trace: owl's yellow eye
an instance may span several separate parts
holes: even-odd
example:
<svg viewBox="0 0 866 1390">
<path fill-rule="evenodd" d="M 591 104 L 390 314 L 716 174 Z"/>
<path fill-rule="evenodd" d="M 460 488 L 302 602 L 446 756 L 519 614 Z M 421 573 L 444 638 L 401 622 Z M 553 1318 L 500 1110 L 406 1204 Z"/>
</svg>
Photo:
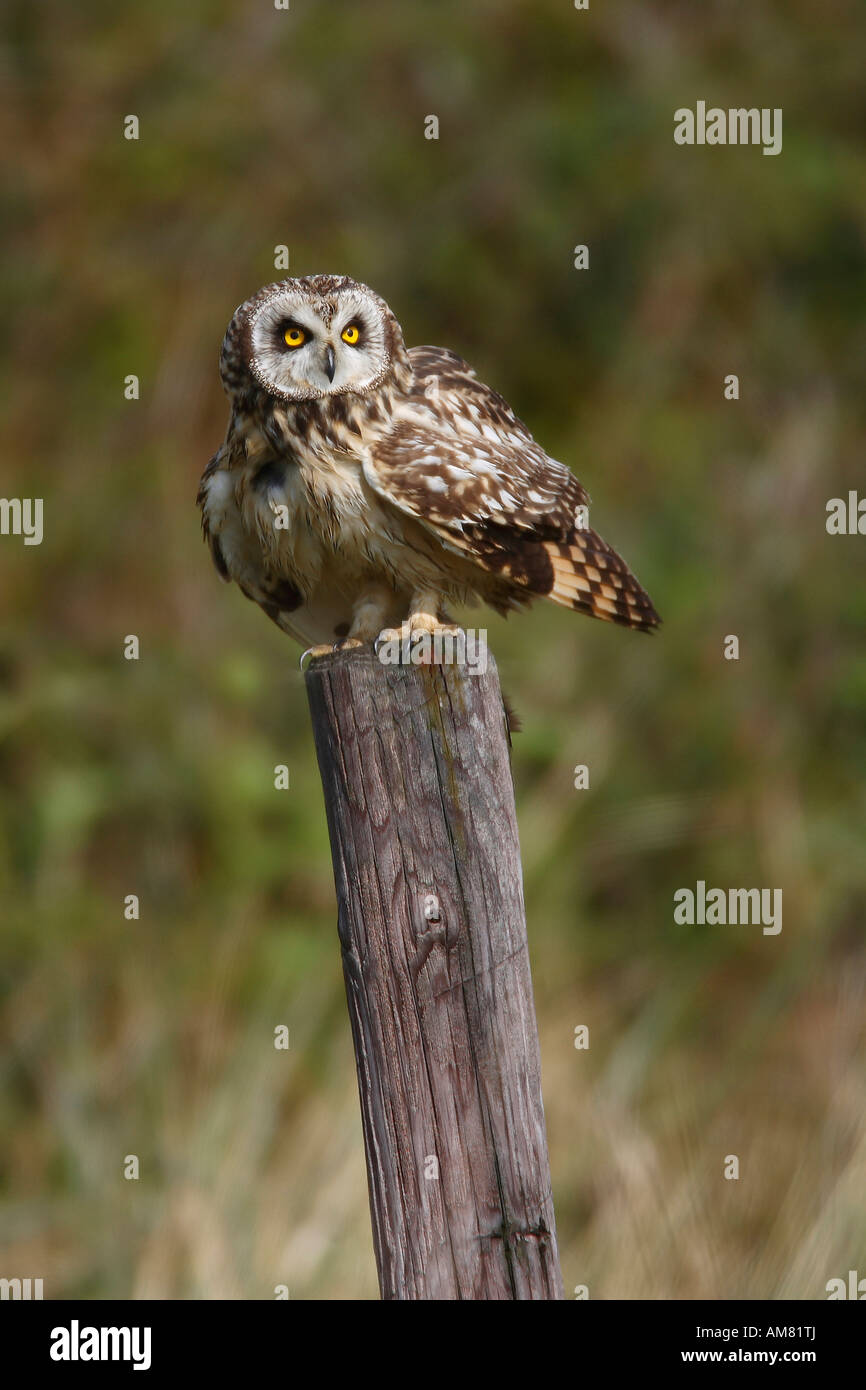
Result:
<svg viewBox="0 0 866 1390">
<path fill-rule="evenodd" d="M 349 324 L 342 332 L 341 336 L 343 341 L 349 345 L 357 345 L 360 335 L 358 326 L 354 324 Z"/>
<path fill-rule="evenodd" d="M 298 327 L 290 326 L 284 331 L 284 340 L 287 346 L 291 348 L 298 348 L 305 342 L 307 336 L 304 330 Z"/>
</svg>

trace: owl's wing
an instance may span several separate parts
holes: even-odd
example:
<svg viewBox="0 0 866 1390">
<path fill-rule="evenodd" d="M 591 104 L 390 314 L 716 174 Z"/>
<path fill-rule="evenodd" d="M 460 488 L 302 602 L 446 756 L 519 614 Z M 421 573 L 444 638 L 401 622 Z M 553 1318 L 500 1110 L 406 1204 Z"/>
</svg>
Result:
<svg viewBox="0 0 866 1390">
<path fill-rule="evenodd" d="M 448 549 L 469 559 L 511 585 L 518 602 L 538 595 L 602 619 L 649 631 L 660 623 L 650 599 L 618 554 L 585 523 L 588 495 L 569 469 L 545 453 L 503 398 L 480 381 L 464 361 L 446 349 L 423 347 L 410 350 L 415 379 L 409 396 L 395 408 L 392 429 L 371 448 L 364 470 L 368 483 L 380 495 L 424 525 Z"/>
<path fill-rule="evenodd" d="M 229 432 L 228 440 L 211 459 L 201 478 L 196 501 L 201 511 L 203 535 L 210 549 L 214 565 L 221 579 L 227 582 L 234 580 L 247 598 L 259 604 L 274 622 L 299 640 L 303 640 L 294 630 L 290 617 L 302 605 L 302 595 L 290 581 L 269 569 L 263 557 L 262 549 L 243 522 L 237 498 L 237 486 L 243 454 Z"/>
</svg>

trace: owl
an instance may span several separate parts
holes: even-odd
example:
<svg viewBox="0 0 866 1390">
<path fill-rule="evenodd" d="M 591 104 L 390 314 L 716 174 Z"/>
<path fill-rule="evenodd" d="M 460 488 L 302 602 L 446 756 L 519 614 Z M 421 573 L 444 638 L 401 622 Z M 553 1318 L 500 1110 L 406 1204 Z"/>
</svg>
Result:
<svg viewBox="0 0 866 1390">
<path fill-rule="evenodd" d="M 344 645 L 453 629 L 447 611 L 456 604 L 484 602 L 503 615 L 541 598 L 591 616 L 648 632 L 660 623 L 650 599 L 618 554 L 588 524 L 588 495 L 569 468 L 549 457 L 501 396 L 480 381 L 469 365 L 449 349 L 427 346 L 406 348 L 398 320 L 378 293 L 347 277 L 318 274 L 268 285 L 242 304 L 231 319 L 222 347 L 219 372 L 232 408 L 225 441 L 205 470 L 197 493 L 204 530 L 218 574 L 256 602 L 279 627 L 315 654 Z"/>
</svg>

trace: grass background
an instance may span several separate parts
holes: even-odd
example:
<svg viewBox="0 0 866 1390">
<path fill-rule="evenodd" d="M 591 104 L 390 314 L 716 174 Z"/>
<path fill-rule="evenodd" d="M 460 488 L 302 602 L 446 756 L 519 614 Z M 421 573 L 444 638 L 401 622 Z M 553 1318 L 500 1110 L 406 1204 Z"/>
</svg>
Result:
<svg viewBox="0 0 866 1390">
<path fill-rule="evenodd" d="M 274 245 L 289 245 L 292 274 L 337 270 L 370 283 L 391 302 L 410 343 L 439 342 L 463 353 L 592 492 L 594 522 L 641 576 L 666 622 L 655 641 L 549 609 L 487 626 L 503 680 L 525 722 L 513 755 L 564 1283 L 599 1297 L 823 1297 L 827 1279 L 866 1269 L 864 1035 L 866 598 L 862 538 L 826 535 L 825 502 L 864 484 L 865 11 L 852 0 L 618 2 L 578 13 L 566 0 L 292 1 L 288 13 L 244 0 L 34 6 L 15 0 L 5 7 L 2 52 L 2 493 L 45 500 L 44 544 L 0 536 L 0 1030 L 0 1275 L 44 1277 L 46 1297 L 269 1297 L 284 1282 L 294 1299 L 376 1297 L 363 1153 L 323 808 L 296 648 L 214 573 L 199 539 L 194 490 L 228 417 L 215 363 L 234 305 L 274 278 Z M 676 147 L 672 112 L 697 101 L 784 109 L 784 149 Z M 784 889 L 784 929 L 676 927 L 672 893 L 694 883 Z M 291 791 L 274 791 L 273 766 L 290 765 Z M 590 765 L 590 790 L 573 790 L 574 764 Z M 590 245 L 590 271 L 573 269 L 575 244 Z M 726 634 L 739 635 L 740 661 L 722 660 Z M 124 400 L 126 374 L 140 375 L 141 400 Z M 128 893 L 140 895 L 141 920 L 123 920 Z M 740 401 L 722 398 L 729 372 L 740 375 Z M 122 659 L 128 633 L 140 637 L 140 661 Z M 290 1026 L 291 1050 L 274 1051 L 277 1024 Z M 124 1155 L 135 1153 L 142 1178 L 123 1180 Z M 122 138 L 128 113 L 141 119 L 138 143 Z M 422 138 L 429 113 L 440 116 L 439 142 Z M 740 1156 L 739 1182 L 722 1178 L 729 1153 Z M 589 1052 L 572 1047 L 579 1023 L 590 1026 Z"/>
</svg>

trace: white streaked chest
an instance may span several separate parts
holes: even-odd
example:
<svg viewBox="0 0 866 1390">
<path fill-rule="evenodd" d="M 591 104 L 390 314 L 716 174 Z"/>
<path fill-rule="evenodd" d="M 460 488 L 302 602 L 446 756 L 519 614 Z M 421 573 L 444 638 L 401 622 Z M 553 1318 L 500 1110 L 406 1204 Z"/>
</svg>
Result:
<svg viewBox="0 0 866 1390">
<path fill-rule="evenodd" d="M 348 583 L 380 566 L 402 539 L 402 524 L 381 503 L 362 476 L 362 441 L 356 451 L 330 450 L 321 444 L 314 452 L 306 447 L 290 448 L 283 457 L 275 458 L 273 448 L 263 437 L 247 432 L 246 461 L 237 484 L 237 499 L 244 528 L 257 537 L 270 564 L 278 571 L 296 579 L 307 589 L 336 558 Z"/>
</svg>

